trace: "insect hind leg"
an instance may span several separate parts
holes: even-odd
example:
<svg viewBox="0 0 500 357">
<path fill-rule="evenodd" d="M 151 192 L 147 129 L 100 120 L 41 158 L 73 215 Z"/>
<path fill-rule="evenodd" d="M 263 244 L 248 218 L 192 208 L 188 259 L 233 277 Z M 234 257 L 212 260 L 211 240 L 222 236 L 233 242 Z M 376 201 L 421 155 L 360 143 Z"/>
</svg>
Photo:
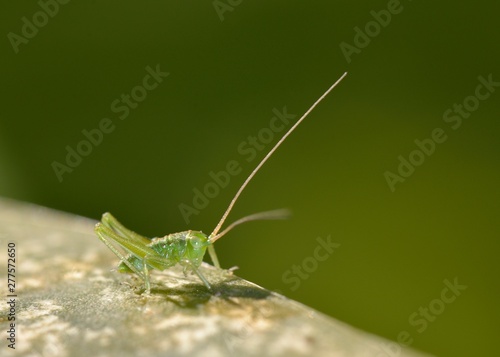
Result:
<svg viewBox="0 0 500 357">
<path fill-rule="evenodd" d="M 111 213 L 107 212 L 102 215 L 101 223 L 105 226 L 113 231 L 122 237 L 129 238 L 134 241 L 142 243 L 146 245 L 150 243 L 151 240 L 130 230 L 124 226 L 111 214 Z"/>
<path fill-rule="evenodd" d="M 149 280 L 147 276 L 128 261 L 126 257 L 109 241 L 117 242 L 116 235 L 111 229 L 105 226 L 101 223 L 97 223 L 94 229 L 98 237 L 117 257 L 132 271 L 136 274 L 144 281 Z"/>
</svg>

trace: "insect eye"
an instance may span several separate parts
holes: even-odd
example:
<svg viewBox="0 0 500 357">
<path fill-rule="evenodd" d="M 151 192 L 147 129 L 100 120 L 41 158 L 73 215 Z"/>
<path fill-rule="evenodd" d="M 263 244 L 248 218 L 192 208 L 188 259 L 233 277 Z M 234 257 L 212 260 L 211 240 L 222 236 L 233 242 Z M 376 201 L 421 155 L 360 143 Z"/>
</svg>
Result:
<svg viewBox="0 0 500 357">
<path fill-rule="evenodd" d="M 201 233 L 199 232 L 195 232 L 197 233 L 192 234 L 190 238 L 190 242 L 193 248 L 197 249 L 201 248 L 205 245 L 206 241 L 206 240 L 205 236 Z"/>
</svg>

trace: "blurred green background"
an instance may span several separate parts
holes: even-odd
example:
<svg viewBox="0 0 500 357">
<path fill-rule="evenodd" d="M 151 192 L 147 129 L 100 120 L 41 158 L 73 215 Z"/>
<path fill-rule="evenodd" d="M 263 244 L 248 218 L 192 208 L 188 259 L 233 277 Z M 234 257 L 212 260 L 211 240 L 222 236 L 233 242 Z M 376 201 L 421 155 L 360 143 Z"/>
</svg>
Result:
<svg viewBox="0 0 500 357">
<path fill-rule="evenodd" d="M 260 2 L 222 0 L 218 3 L 193 1 L 73 1 L 44 9 L 36 2 L 15 2 L 2 11 L 0 153 L 0 195 L 99 219 L 103 212 L 110 211 L 130 228 L 151 237 L 189 229 L 211 232 L 239 186 L 272 144 L 268 144 L 251 163 L 236 148 L 269 124 L 274 108 L 300 115 L 346 70 L 350 74 L 279 149 L 243 193 L 228 221 L 252 213 L 286 206 L 294 212 L 289 221 L 248 223 L 216 243 L 223 267 L 240 266 L 239 275 L 360 328 L 394 340 L 402 330 L 410 334 L 413 347 L 442 356 L 496 355 L 492 345 L 498 334 L 499 302 L 499 131 L 500 87 L 479 103 L 456 130 L 442 115 L 475 93 L 479 75 L 500 82 L 498 3 L 490 1 L 469 2 L 393 1 L 286 1 Z M 193 190 L 213 181 L 208 173 L 222 171 L 230 160 L 239 161 L 242 171 L 187 224 L 178 208 L 181 203 L 192 205 Z M 399 155 L 407 159 L 416 146 L 415 140 L 429 139 L 434 128 L 442 128 L 448 138 L 403 182 L 397 182 L 392 193 L 384 175 L 387 170 L 398 175 Z M 97 129 L 102 118 L 109 118 L 115 127 L 60 183 L 51 164 L 65 164 L 66 146 L 75 148 L 85 138 L 81 131 Z M 111 104 L 143 83 L 147 65 L 171 73 L 121 120 Z M 296 287 L 282 276 L 314 254 L 318 236 L 341 245 Z M 354 46 L 355 27 L 377 32 L 373 10 L 384 19 L 388 7 L 395 11 L 375 35 L 349 56 L 342 54 L 341 43 Z M 440 303 L 445 279 L 455 280 L 468 287 L 451 303 Z M 117 263 L 110 251 L 110 269 Z M 34 31 L 25 21 L 40 24 Z M 415 325 L 415 314 L 426 321 Z"/>
</svg>

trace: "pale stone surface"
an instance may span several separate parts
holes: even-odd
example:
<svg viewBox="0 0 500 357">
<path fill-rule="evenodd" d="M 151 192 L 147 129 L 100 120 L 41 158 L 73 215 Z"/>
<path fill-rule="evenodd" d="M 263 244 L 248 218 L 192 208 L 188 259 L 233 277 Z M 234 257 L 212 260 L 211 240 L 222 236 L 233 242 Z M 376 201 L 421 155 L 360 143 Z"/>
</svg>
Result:
<svg viewBox="0 0 500 357">
<path fill-rule="evenodd" d="M 209 293 L 195 275 L 184 276 L 180 270 L 174 269 L 152 275 L 152 292 L 150 296 L 140 295 L 136 287 L 141 285 L 138 279 L 110 271 L 117 263 L 117 259 L 93 234 L 94 221 L 32 205 L 0 199 L 0 258 L 3 296 L 7 295 L 6 263 L 8 242 L 16 242 L 16 350 L 8 348 L 7 336 L 9 307 L 5 302 L 0 305 L 1 356 L 8 356 L 243 356 L 378 356 L 425 357 L 421 353 L 404 349 L 395 354 L 388 353 L 383 347 L 389 345 L 397 349 L 397 344 L 358 330 L 303 305 L 205 264 L 202 271 L 218 292 L 214 295 Z"/>
</svg>

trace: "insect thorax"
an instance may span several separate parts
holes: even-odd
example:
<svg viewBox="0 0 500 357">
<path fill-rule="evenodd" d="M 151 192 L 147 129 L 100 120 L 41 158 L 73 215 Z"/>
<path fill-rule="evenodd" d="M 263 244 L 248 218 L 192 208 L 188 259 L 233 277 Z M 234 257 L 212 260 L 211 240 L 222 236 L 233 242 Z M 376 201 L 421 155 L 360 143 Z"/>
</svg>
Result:
<svg viewBox="0 0 500 357">
<path fill-rule="evenodd" d="M 207 235 L 199 231 L 190 231 L 192 230 L 170 234 L 160 238 L 153 238 L 147 246 L 151 248 L 157 253 L 156 257 L 160 257 L 165 259 L 164 269 L 179 264 L 186 266 L 192 264 L 196 267 L 200 266 L 207 248 L 210 244 Z M 129 255 L 127 258 L 128 262 L 135 266 L 137 269 L 142 271 L 144 266 L 144 260 L 134 255 Z M 122 261 L 117 268 L 118 272 L 131 273 L 130 268 Z M 154 268 L 149 266 L 148 269 Z"/>
</svg>

